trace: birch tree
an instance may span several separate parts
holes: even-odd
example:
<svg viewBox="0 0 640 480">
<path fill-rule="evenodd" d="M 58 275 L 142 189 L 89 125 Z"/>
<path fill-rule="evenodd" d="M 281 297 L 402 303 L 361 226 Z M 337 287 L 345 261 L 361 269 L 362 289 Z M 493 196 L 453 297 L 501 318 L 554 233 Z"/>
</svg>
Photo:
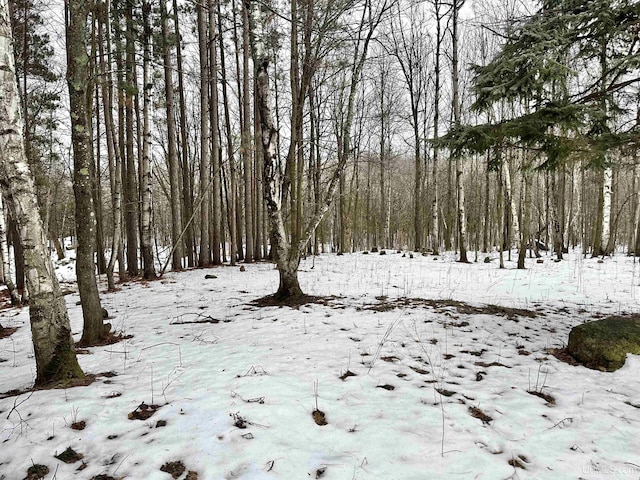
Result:
<svg viewBox="0 0 640 480">
<path fill-rule="evenodd" d="M 354 118 L 356 95 L 371 40 L 378 26 L 393 4 L 389 1 L 375 2 L 368 0 L 358 4 L 360 20 L 354 31 L 348 32 L 353 41 L 353 54 L 348 67 L 350 71 L 347 100 L 337 153 L 337 164 L 329 180 L 323 204 L 310 218 L 297 242 L 291 242 L 285 227 L 283 207 L 283 198 L 287 198 L 284 186 L 285 176 L 277 154 L 278 137 L 279 133 L 272 113 L 269 68 L 271 56 L 266 46 L 266 20 L 256 0 L 245 0 L 253 57 L 256 73 L 256 91 L 262 143 L 263 163 L 264 194 L 271 231 L 272 246 L 280 278 L 279 288 L 275 295 L 276 299 L 284 300 L 288 298 L 303 296 L 297 273 L 300 260 L 313 233 L 333 202 L 340 180 L 351 154 L 351 133 Z M 329 25 L 333 25 L 337 12 L 326 10 L 323 24 L 315 26 L 317 35 L 306 62 L 309 68 L 316 69 L 324 47 Z M 310 84 L 298 91 L 299 98 L 306 99 Z M 305 77 L 304 71 L 300 78 Z"/>
<path fill-rule="evenodd" d="M 45 245 L 45 232 L 38 208 L 33 179 L 27 162 L 22 135 L 23 128 L 12 47 L 12 38 L 7 1 L 1 0 L 0 5 L 0 186 L 9 208 L 17 221 L 25 251 L 26 282 L 30 295 L 30 308 L 29 312 L 36 364 L 36 385 L 67 383 L 85 377 L 76 358 L 66 305 L 56 278 L 51 260 Z"/>
</svg>

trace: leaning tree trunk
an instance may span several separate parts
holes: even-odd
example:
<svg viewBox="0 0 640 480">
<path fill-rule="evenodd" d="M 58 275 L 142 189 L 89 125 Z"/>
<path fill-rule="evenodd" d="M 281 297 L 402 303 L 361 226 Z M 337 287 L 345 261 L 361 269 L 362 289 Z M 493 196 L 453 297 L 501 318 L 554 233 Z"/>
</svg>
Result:
<svg viewBox="0 0 640 480">
<path fill-rule="evenodd" d="M 108 333 L 104 328 L 102 310 L 96 280 L 94 259 L 96 222 L 92 191 L 93 180 L 92 175 L 89 118 L 87 108 L 87 99 L 91 94 L 87 87 L 89 77 L 86 32 L 90 6 L 88 1 L 74 1 L 68 3 L 67 48 L 67 74 L 71 119 L 71 138 L 73 149 L 74 164 L 73 185 L 76 208 L 76 234 L 78 243 L 76 261 L 76 273 L 84 320 L 84 325 L 81 343 L 85 345 L 93 345 L 104 339 Z"/>
<path fill-rule="evenodd" d="M 45 245 L 45 232 L 39 212 L 34 183 L 25 154 L 22 136 L 23 129 L 13 56 L 9 15 L 7 3 L 2 1 L 0 9 L 0 187 L 18 224 L 25 249 L 26 282 L 30 295 L 30 318 L 36 365 L 36 386 L 82 379 L 84 375 L 77 361 L 65 302 L 54 273 L 53 265 Z"/>
</svg>

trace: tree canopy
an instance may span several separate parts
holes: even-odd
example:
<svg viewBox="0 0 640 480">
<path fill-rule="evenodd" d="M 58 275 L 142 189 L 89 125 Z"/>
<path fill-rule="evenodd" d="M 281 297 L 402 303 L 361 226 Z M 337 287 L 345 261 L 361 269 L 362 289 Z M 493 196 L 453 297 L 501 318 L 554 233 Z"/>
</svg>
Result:
<svg viewBox="0 0 640 480">
<path fill-rule="evenodd" d="M 517 19 L 503 36 L 504 42 L 499 52 L 485 65 L 474 65 L 473 93 L 475 97 L 472 109 L 486 113 L 487 122 L 473 126 L 465 125 L 451 131 L 443 141 L 456 152 L 481 152 L 506 144 L 515 144 L 544 153 L 545 159 L 540 166 L 552 168 L 575 153 L 588 160 L 591 166 L 604 166 L 607 161 L 606 153 L 612 149 L 637 148 L 639 138 L 638 119 L 628 116 L 635 109 L 627 108 L 639 101 L 638 91 L 640 56 L 640 8 L 634 0 L 594 0 L 585 2 L 572 0 L 543 1 L 536 14 Z"/>
</svg>

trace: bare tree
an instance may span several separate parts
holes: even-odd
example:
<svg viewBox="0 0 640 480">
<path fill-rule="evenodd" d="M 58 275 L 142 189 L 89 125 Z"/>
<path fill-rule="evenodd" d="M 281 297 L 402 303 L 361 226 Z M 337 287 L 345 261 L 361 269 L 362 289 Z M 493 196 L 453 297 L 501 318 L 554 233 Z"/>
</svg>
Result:
<svg viewBox="0 0 640 480">
<path fill-rule="evenodd" d="M 26 283 L 30 293 L 30 318 L 36 365 L 36 384 L 68 383 L 84 377 L 76 357 L 65 301 L 61 293 L 51 260 L 45 245 L 45 234 L 38 208 L 34 182 L 27 162 L 22 135 L 23 129 L 12 47 L 12 36 L 7 3 L 3 1 L 0 5 L 0 183 L 3 195 L 18 224 L 25 249 Z"/>
</svg>

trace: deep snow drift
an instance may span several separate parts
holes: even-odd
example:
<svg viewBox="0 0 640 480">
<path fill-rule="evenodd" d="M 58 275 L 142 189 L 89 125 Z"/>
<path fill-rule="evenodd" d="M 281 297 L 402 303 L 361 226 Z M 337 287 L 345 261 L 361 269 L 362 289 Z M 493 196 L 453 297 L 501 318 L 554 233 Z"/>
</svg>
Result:
<svg viewBox="0 0 640 480">
<path fill-rule="evenodd" d="M 47 465 L 47 479 L 90 479 L 101 474 L 128 479 L 170 479 L 173 471 L 174 478 L 237 479 L 557 479 L 640 478 L 640 357 L 630 356 L 621 371 L 605 373 L 563 363 L 548 352 L 565 344 L 571 326 L 605 315 L 640 312 L 640 266 L 621 254 L 601 262 L 572 253 L 562 262 L 527 260 L 527 270 L 517 271 L 513 261 L 500 271 L 496 262 L 459 265 L 451 255 L 413 258 L 390 252 L 383 256 L 375 254 L 325 255 L 301 262 L 300 280 L 305 293 L 332 298 L 297 308 L 260 307 L 250 302 L 277 290 L 277 271 L 269 264 L 227 267 L 167 274 L 159 282 L 123 284 L 121 291 L 101 295 L 115 330 L 132 337 L 110 346 L 92 348 L 78 357 L 86 373 L 104 373 L 92 385 L 64 390 L 36 391 L 0 399 L 0 479 L 23 479 L 33 464 Z M 11 336 L 0 340 L 0 392 L 31 387 L 35 369 L 26 309 L 1 311 L 0 325 L 20 328 Z M 76 340 L 83 325 L 77 293 L 66 296 Z M 56 458 L 69 447 L 84 458 L 68 464 Z M 326 425 L 317 425 L 312 414 L 316 408 L 325 414 Z"/>
</svg>

